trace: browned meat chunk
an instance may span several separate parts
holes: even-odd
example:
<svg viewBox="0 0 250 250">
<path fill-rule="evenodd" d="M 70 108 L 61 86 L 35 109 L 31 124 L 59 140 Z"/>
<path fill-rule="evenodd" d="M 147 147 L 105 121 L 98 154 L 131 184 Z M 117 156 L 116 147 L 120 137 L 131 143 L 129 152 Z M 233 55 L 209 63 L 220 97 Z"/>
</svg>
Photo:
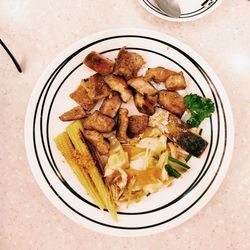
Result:
<svg viewBox="0 0 250 250">
<path fill-rule="evenodd" d="M 72 93 L 71 92 L 70 97 L 86 110 L 90 110 L 93 109 L 96 104 L 96 101 L 89 98 L 89 97 L 84 85 L 85 83 L 84 79 L 83 81 L 82 79 L 81 82 L 77 89 Z"/>
<path fill-rule="evenodd" d="M 114 120 L 104 115 L 98 111 L 95 111 L 95 112 L 83 120 L 83 127 L 86 129 L 91 130 L 95 130 L 99 132 L 111 132 L 115 124 Z"/>
<path fill-rule="evenodd" d="M 87 116 L 87 114 L 84 109 L 80 106 L 76 106 L 78 107 L 75 107 L 59 116 L 59 119 L 62 121 L 69 121 L 81 119 Z"/>
<path fill-rule="evenodd" d="M 168 77 L 174 74 L 176 74 L 176 72 L 159 66 L 160 67 L 150 68 L 148 69 L 144 77 L 145 80 L 149 82 L 152 81 L 157 82 L 155 83 L 165 82 Z"/>
<path fill-rule="evenodd" d="M 132 138 L 137 136 L 142 133 L 143 133 L 146 128 L 148 124 L 148 116 L 144 115 L 140 116 L 140 115 L 129 116 L 128 131 L 128 136 Z"/>
<path fill-rule="evenodd" d="M 122 48 L 121 48 L 115 61 L 115 65 L 114 74 L 123 76 L 126 78 L 136 77 L 138 72 L 142 66 L 145 62 L 143 58 L 138 54 L 134 52 L 128 52 L 124 47 Z"/>
<path fill-rule="evenodd" d="M 127 82 L 128 84 L 128 85 L 132 86 L 135 90 L 143 95 L 146 94 L 150 95 L 154 95 L 158 93 L 157 89 L 150 84 L 149 82 L 145 81 L 143 77 L 136 77 L 131 79 Z"/>
<path fill-rule="evenodd" d="M 101 155 L 107 154 L 109 153 L 109 149 L 110 147 L 109 142 L 106 141 L 101 133 L 98 132 L 93 130 L 84 130 L 84 136 L 96 149 Z"/>
<path fill-rule="evenodd" d="M 87 92 L 90 99 L 95 100 L 99 100 L 110 95 L 111 95 L 111 90 L 107 84 L 105 82 L 100 74 L 97 74 L 90 76 L 88 79 L 84 80 L 84 86 Z"/>
<path fill-rule="evenodd" d="M 105 76 L 113 72 L 114 62 L 100 54 L 94 51 L 93 51 L 87 55 L 84 60 L 84 64 L 88 67 L 97 72 L 103 76 Z"/>
<path fill-rule="evenodd" d="M 122 103 L 122 101 L 119 95 L 115 92 L 114 92 L 110 98 L 108 97 L 105 98 L 99 110 L 100 110 L 101 113 L 110 117 L 113 118 L 116 116 L 117 112 L 119 109 Z"/>
<path fill-rule="evenodd" d="M 124 108 L 120 108 L 118 114 L 118 126 L 116 134 L 117 139 L 122 143 L 126 143 L 128 140 L 127 134 L 128 124 L 128 110 Z"/>
<path fill-rule="evenodd" d="M 145 95 L 146 97 L 152 105 L 156 105 L 158 100 L 158 95 L 150 96 L 152 95 Z"/>
<path fill-rule="evenodd" d="M 182 72 L 181 72 L 174 74 L 168 77 L 165 82 L 165 87 L 169 90 L 178 90 L 185 89 L 187 85 L 186 86 L 186 82 Z"/>
<path fill-rule="evenodd" d="M 154 105 L 155 103 L 155 99 L 151 98 L 151 96 L 143 96 L 142 94 L 138 93 L 136 93 L 134 97 L 134 101 L 135 105 L 137 108 L 139 112 L 149 115 L 153 115 L 155 111 Z"/>
<path fill-rule="evenodd" d="M 119 92 L 122 100 L 125 102 L 128 102 L 132 95 L 132 91 L 128 89 L 128 86 L 125 80 L 121 77 L 116 76 L 112 75 L 105 77 L 105 80 L 106 82 L 112 90 Z"/>
<path fill-rule="evenodd" d="M 180 117 L 182 116 L 186 109 L 185 102 L 184 104 L 184 99 L 181 95 L 176 92 L 175 92 L 163 90 L 159 92 L 159 96 L 158 103 L 164 108 L 172 113 L 173 113 L 179 116 Z"/>
</svg>

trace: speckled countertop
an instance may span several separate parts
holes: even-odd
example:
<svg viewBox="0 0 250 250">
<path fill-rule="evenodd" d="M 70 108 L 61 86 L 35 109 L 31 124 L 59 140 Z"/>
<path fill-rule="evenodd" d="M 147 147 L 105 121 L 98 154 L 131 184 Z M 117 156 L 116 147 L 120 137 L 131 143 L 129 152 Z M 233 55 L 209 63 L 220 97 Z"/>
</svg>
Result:
<svg viewBox="0 0 250 250">
<path fill-rule="evenodd" d="M 0 0 L 0 36 L 19 60 L 23 69 L 23 73 L 19 74 L 4 52 L 0 47 L 0 94 L 1 114 L 0 133 L 1 137 L 0 158 L 0 189 L 1 193 L 0 204 L 0 249 L 107 249 L 111 250 L 124 249 L 136 250 L 163 249 L 250 249 L 250 147 L 249 143 L 250 131 L 250 31 L 249 27 L 250 19 L 250 2 L 246 0 L 225 0 L 217 10 L 208 16 L 196 21 L 187 23 L 173 23 L 162 20 L 150 14 L 143 9 L 136 0 L 111 0 L 107 1 L 97 0 L 93 1 L 81 0 L 70 1 L 62 0 L 58 1 L 46 0 L 42 1 L 30 0 Z M 27 162 L 24 146 L 23 130 L 26 107 L 33 88 L 40 75 L 53 58 L 72 43 L 87 35 L 101 30 L 121 27 L 135 27 L 152 29 L 169 34 L 188 44 L 204 57 L 216 71 L 224 85 L 231 102 L 235 121 L 235 145 L 231 165 L 227 175 L 219 190 L 209 203 L 200 212 L 187 222 L 169 231 L 157 235 L 140 238 L 116 238 L 96 233 L 79 226 L 63 215 L 48 201 L 34 180 Z"/>
</svg>

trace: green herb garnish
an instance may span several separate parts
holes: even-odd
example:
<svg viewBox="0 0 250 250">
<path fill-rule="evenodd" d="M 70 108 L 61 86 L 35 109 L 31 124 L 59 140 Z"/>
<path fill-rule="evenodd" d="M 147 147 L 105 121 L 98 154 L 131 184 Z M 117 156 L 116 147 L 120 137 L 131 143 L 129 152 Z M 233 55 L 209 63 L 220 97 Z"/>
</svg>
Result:
<svg viewBox="0 0 250 250">
<path fill-rule="evenodd" d="M 181 166 L 185 168 L 186 169 L 190 169 L 190 167 L 186 164 L 182 162 L 175 158 L 171 157 L 169 157 L 169 161 L 176 163 Z"/>
<path fill-rule="evenodd" d="M 187 121 L 187 124 L 188 128 L 197 127 L 199 127 L 200 123 L 206 118 L 210 117 L 213 112 L 215 111 L 215 107 L 214 104 L 211 99 L 199 96 L 200 95 L 194 94 L 189 94 L 184 97 L 184 100 L 187 108 L 190 112 L 191 116 Z"/>
<path fill-rule="evenodd" d="M 164 166 L 166 167 L 165 168 L 168 173 L 169 176 L 172 176 L 176 178 L 179 178 L 181 175 L 179 172 L 168 164 Z"/>
</svg>

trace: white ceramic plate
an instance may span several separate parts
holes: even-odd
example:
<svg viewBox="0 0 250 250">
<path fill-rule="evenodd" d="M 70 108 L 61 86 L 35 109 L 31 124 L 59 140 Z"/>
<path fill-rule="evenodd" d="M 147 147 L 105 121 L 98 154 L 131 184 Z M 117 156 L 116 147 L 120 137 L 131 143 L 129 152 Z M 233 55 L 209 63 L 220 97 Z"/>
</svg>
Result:
<svg viewBox="0 0 250 250">
<path fill-rule="evenodd" d="M 177 17 L 172 17 L 161 11 L 154 0 L 138 0 L 141 5 L 148 11 L 156 16 L 169 21 L 180 22 L 192 21 L 200 18 L 210 13 L 216 9 L 222 2 L 222 0 L 179 0 L 179 4 L 181 9 L 181 16 L 176 18 Z"/>
<path fill-rule="evenodd" d="M 26 149 L 31 169 L 39 185 L 45 194 L 54 205 L 68 217 L 86 227 L 102 233 L 120 236 L 140 236 L 157 233 L 173 227 L 187 220 L 203 207 L 217 190 L 225 175 L 229 164 L 233 146 L 233 123 L 230 105 L 224 89 L 220 81 L 214 72 L 209 66 L 199 55 L 186 45 L 167 35 L 153 31 L 136 29 L 123 29 L 119 30 L 112 30 L 92 35 L 77 42 L 61 53 L 48 67 L 40 78 L 32 94 L 27 110 L 25 125 L 25 137 Z M 175 181 L 172 186 L 148 197 L 139 203 L 132 205 L 126 210 L 119 212 L 119 222 L 115 223 L 107 212 L 99 210 L 92 202 L 81 186 L 57 149 L 53 140 L 55 136 L 64 130 L 67 125 L 59 120 L 58 116 L 76 104 L 69 98 L 69 94 L 78 86 L 81 79 L 95 73 L 82 64 L 83 59 L 90 51 L 94 50 L 102 53 L 106 56 L 113 59 L 122 46 L 126 46 L 128 50 L 140 53 L 147 63 L 141 72 L 145 71 L 147 67 L 162 66 L 178 71 L 183 71 L 188 84 L 187 92 L 193 92 L 210 98 L 215 102 L 216 110 L 211 119 L 203 122 L 202 126 L 204 130 L 203 136 L 210 144 L 200 159 L 191 158 L 190 162 L 191 168 L 183 177 Z"/>
</svg>

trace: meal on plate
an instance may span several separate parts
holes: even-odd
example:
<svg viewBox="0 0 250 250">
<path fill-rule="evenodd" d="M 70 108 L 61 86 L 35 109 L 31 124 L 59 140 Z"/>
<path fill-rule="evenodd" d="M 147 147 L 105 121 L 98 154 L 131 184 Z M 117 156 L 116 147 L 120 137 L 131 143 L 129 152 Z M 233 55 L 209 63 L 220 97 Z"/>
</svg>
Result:
<svg viewBox="0 0 250 250">
<path fill-rule="evenodd" d="M 138 202 L 147 196 L 160 190 L 172 184 L 174 179 L 179 178 L 191 167 L 187 164 L 191 156 L 200 157 L 209 143 L 201 137 L 202 131 L 199 127 L 202 121 L 214 112 L 214 104 L 210 99 L 191 93 L 184 96 L 178 93 L 186 88 L 187 84 L 183 72 L 178 72 L 160 66 L 148 69 L 144 75 L 138 75 L 145 62 L 142 56 L 123 47 L 113 61 L 94 51 L 88 54 L 84 60 L 84 64 L 96 73 L 81 81 L 78 87 L 69 95 L 78 105 L 62 114 L 59 118 L 63 121 L 72 121 L 63 132 L 55 138 L 56 145 L 72 169 L 82 185 L 95 203 L 101 209 L 107 209 L 117 222 L 117 210 L 128 207 L 132 202 Z M 130 110 L 132 105 L 139 113 L 131 115 Z M 99 109 L 94 108 L 100 102 Z"/>
</svg>

